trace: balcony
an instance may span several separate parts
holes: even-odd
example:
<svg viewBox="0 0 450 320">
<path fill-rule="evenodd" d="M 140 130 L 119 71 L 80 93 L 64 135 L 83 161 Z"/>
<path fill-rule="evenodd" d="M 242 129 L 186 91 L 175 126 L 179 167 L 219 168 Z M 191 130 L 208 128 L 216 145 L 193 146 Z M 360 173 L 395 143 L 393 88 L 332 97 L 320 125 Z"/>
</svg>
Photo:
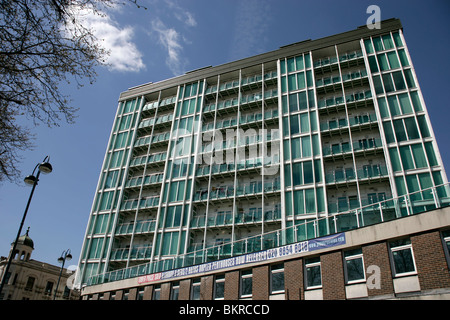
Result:
<svg viewBox="0 0 450 320">
<path fill-rule="evenodd" d="M 370 129 L 375 126 L 378 126 L 377 118 L 375 113 L 367 113 L 349 117 L 348 122 L 346 118 L 328 120 L 320 123 L 320 129 L 322 134 L 326 134 L 330 135 L 337 134 L 341 134 L 347 131 L 348 127 L 352 130 L 362 130 L 368 128 Z"/>
<path fill-rule="evenodd" d="M 167 152 L 160 152 L 162 153 L 157 153 L 139 157 L 133 158 L 130 162 L 130 167 L 135 167 L 142 166 L 146 164 L 156 164 L 161 162 L 165 162 L 167 154 Z"/>
<path fill-rule="evenodd" d="M 338 69 L 338 61 L 341 67 L 347 68 L 359 65 L 360 64 L 364 65 L 363 56 L 362 51 L 352 51 L 354 52 L 345 53 L 339 56 L 339 60 L 336 56 L 332 57 L 327 57 L 320 59 L 314 61 L 314 68 L 316 72 L 320 71 L 323 73 L 327 72 L 331 72 Z"/>
<path fill-rule="evenodd" d="M 384 178 L 388 178 L 388 174 L 387 167 L 383 165 L 365 165 L 357 170 L 355 175 L 355 168 L 337 169 L 326 173 L 326 181 L 327 185 L 338 185 L 343 184 L 348 185 L 352 183 L 356 183 L 356 179 L 361 183 L 370 183 L 375 181 L 379 181 Z"/>
<path fill-rule="evenodd" d="M 382 149 L 382 142 L 380 138 L 371 138 L 367 139 L 361 139 L 351 142 L 343 142 L 329 146 L 324 146 L 322 150 L 325 159 L 330 158 L 334 160 L 340 159 L 340 158 L 344 159 L 350 157 L 354 151 L 356 157 L 357 156 L 362 154 L 365 155 L 374 154 L 378 150 Z"/>
<path fill-rule="evenodd" d="M 151 118 L 143 119 L 140 124 L 139 123 L 138 129 L 142 129 L 148 131 L 150 130 L 152 126 L 159 127 L 166 127 L 171 126 L 173 116 L 172 114 L 168 114 L 166 115 L 160 116 L 156 118 Z"/>
<path fill-rule="evenodd" d="M 258 198 L 263 194 L 272 194 L 280 191 L 280 182 L 278 178 L 270 181 L 266 181 L 263 185 L 263 182 L 261 181 L 246 183 L 238 183 L 236 189 L 234 185 L 225 185 L 216 187 L 212 187 L 209 191 L 205 188 L 198 190 L 194 193 L 193 202 L 203 202 L 208 200 L 212 201 L 221 200 L 231 200 L 235 195 L 235 190 L 237 198 L 243 197 L 247 198 L 254 197 Z"/>
<path fill-rule="evenodd" d="M 134 177 L 130 178 L 125 184 L 125 188 L 139 188 L 142 186 L 154 186 L 159 188 L 159 185 L 162 183 L 163 179 L 163 173 L 156 173 L 158 174 L 153 174 L 144 176 Z"/>
<path fill-rule="evenodd" d="M 114 249 L 111 251 L 110 260 L 113 261 L 127 261 L 128 259 L 133 260 L 141 260 L 150 259 L 151 256 L 152 246 L 150 245 L 146 246 L 133 247 L 131 250 L 131 253 L 129 248 L 122 248 Z"/>
<path fill-rule="evenodd" d="M 157 208 L 159 204 L 160 197 L 158 196 L 152 196 L 148 197 L 139 199 L 131 199 L 125 200 L 122 202 L 120 210 L 123 211 L 133 211 L 137 209 L 137 208 L 142 209 Z"/>
<path fill-rule="evenodd" d="M 346 102 L 348 107 L 358 107 L 363 106 L 372 101 L 372 94 L 370 90 L 363 91 L 346 95 L 345 97 L 340 95 L 318 100 L 318 109 L 331 109 L 327 111 L 338 110 L 343 110 Z"/>
<path fill-rule="evenodd" d="M 176 96 L 172 96 L 170 97 L 162 99 L 158 104 L 158 101 L 153 101 L 147 102 L 144 106 L 142 111 L 144 114 L 157 109 L 158 108 L 161 110 L 165 110 L 170 108 L 174 106 L 176 101 Z"/>
<path fill-rule="evenodd" d="M 382 201 L 364 206 L 355 201 L 351 210 L 341 212 L 325 217 L 304 222 L 294 226 L 214 246 L 204 249 L 202 245 L 198 250 L 173 257 L 172 268 L 181 268 L 212 261 L 216 261 L 224 258 L 251 253 L 263 249 L 269 249 L 329 235 L 352 230 L 390 221 L 417 214 L 424 214 L 428 211 L 450 206 L 450 186 L 445 184 L 411 193 L 395 198 Z M 110 281 L 115 281 L 167 270 L 156 262 L 152 262 L 123 269 L 111 271 L 89 278 L 87 285 L 101 284 Z"/>
<path fill-rule="evenodd" d="M 119 224 L 116 228 L 115 233 L 116 237 L 118 235 L 129 235 L 133 234 L 133 228 L 135 228 L 134 233 L 134 234 L 151 233 L 155 231 L 156 229 L 156 220 L 142 220 L 135 223 L 133 223 L 135 222 Z"/>
</svg>

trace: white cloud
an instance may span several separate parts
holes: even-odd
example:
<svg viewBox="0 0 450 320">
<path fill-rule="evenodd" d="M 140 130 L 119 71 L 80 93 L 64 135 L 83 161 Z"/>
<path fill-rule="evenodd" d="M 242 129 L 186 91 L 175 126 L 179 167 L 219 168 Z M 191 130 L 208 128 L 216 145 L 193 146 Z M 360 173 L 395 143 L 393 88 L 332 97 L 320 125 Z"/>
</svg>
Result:
<svg viewBox="0 0 450 320">
<path fill-rule="evenodd" d="M 95 14 L 85 9 L 84 12 L 79 12 L 78 14 L 81 19 L 83 26 L 92 30 L 93 34 L 100 42 L 101 46 L 109 52 L 106 62 L 109 69 L 116 71 L 125 71 L 137 72 L 145 68 L 142 58 L 142 54 L 138 49 L 136 45 L 133 41 L 134 30 L 131 26 L 123 27 L 119 26 L 117 22 L 113 21 L 111 17 L 105 13 L 101 15 Z"/>
<path fill-rule="evenodd" d="M 197 23 L 194 17 L 190 12 L 183 8 L 174 1 L 170 0 L 165 0 L 166 3 L 170 9 L 174 10 L 174 14 L 177 19 L 185 24 L 186 26 L 193 27 L 197 25 Z"/>
<path fill-rule="evenodd" d="M 152 29 L 157 33 L 159 41 L 164 47 L 167 51 L 167 55 L 166 64 L 175 76 L 183 73 L 184 59 L 182 59 L 181 54 L 183 48 L 181 44 L 181 36 L 175 29 L 166 27 L 162 21 L 157 19 L 152 22 Z"/>
</svg>

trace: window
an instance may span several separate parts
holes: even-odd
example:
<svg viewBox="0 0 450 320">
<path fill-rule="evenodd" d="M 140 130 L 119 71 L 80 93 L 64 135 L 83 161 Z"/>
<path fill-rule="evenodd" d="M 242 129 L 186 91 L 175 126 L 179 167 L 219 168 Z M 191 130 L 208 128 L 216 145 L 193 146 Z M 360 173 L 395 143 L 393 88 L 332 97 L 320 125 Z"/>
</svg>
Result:
<svg viewBox="0 0 450 320">
<path fill-rule="evenodd" d="M 252 270 L 243 270 L 242 272 L 241 270 L 240 287 L 240 298 L 247 298 L 252 296 Z"/>
<path fill-rule="evenodd" d="M 129 294 L 129 289 L 126 289 L 123 291 L 122 300 L 128 300 Z"/>
<path fill-rule="evenodd" d="M 305 259 L 305 279 L 306 289 L 313 289 L 320 288 L 322 287 L 321 276 L 321 270 L 320 257 L 316 257 L 316 258 Z"/>
<path fill-rule="evenodd" d="M 223 274 L 221 275 L 217 275 L 215 276 L 214 289 L 214 299 L 217 300 L 223 300 L 224 298 L 225 280 L 225 275 Z"/>
<path fill-rule="evenodd" d="M 172 285 L 170 297 L 170 300 L 178 300 L 179 296 L 179 290 L 180 286 L 178 281 L 177 281 L 172 284 Z"/>
<path fill-rule="evenodd" d="M 140 288 L 138 289 L 137 300 L 143 300 L 144 298 L 144 291 L 145 289 L 144 288 Z"/>
<path fill-rule="evenodd" d="M 280 264 L 272 265 L 271 267 L 270 280 L 270 290 L 271 294 L 281 293 L 284 292 L 284 264 L 282 263 Z"/>
<path fill-rule="evenodd" d="M 444 250 L 447 261 L 447 262 L 450 266 L 450 230 L 444 230 L 446 231 L 442 231 L 442 238 L 444 246 Z"/>
<path fill-rule="evenodd" d="M 161 289 L 161 285 L 155 285 L 154 288 L 153 293 L 152 300 L 160 300 Z"/>
<path fill-rule="evenodd" d="M 28 279 L 24 290 L 28 291 L 32 291 L 35 281 L 35 278 L 33 277 L 28 277 Z"/>
<path fill-rule="evenodd" d="M 410 239 L 401 239 L 389 243 L 391 259 L 392 269 L 394 276 L 400 276 L 414 274 L 416 273 L 416 268 L 413 253 L 412 247 Z"/>
<path fill-rule="evenodd" d="M 51 295 L 53 287 L 53 282 L 49 281 L 48 281 L 46 285 L 46 287 L 44 293 L 46 295 Z"/>
<path fill-rule="evenodd" d="M 200 300 L 200 296 L 201 280 L 199 277 L 198 279 L 194 279 L 192 282 L 191 291 L 191 300 Z"/>
<path fill-rule="evenodd" d="M 348 284 L 363 281 L 365 280 L 365 271 L 362 252 L 361 248 L 357 249 L 351 250 L 344 252 L 344 266 L 346 281 Z"/>
</svg>

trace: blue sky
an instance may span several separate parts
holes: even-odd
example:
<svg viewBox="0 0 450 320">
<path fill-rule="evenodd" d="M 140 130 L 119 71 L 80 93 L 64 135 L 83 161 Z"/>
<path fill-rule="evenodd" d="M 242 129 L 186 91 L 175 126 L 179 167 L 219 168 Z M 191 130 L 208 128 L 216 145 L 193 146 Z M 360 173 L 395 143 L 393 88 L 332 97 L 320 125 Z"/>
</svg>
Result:
<svg viewBox="0 0 450 320">
<path fill-rule="evenodd" d="M 96 187 L 120 93 L 136 85 L 163 80 L 201 67 L 218 65 L 279 48 L 284 45 L 308 39 L 315 39 L 351 30 L 366 23 L 368 16 L 366 10 L 369 5 L 376 4 L 381 8 L 381 19 L 398 18 L 402 21 L 404 33 L 429 113 L 445 167 L 450 169 L 450 149 L 447 138 L 450 133 L 448 96 L 450 63 L 448 56 L 450 48 L 450 2 L 446 0 L 417 1 L 413 0 L 378 1 L 352 0 L 331 1 L 255 0 L 139 0 L 148 10 L 138 9 L 131 5 L 114 8 L 102 20 L 89 18 L 86 22 L 95 29 L 106 48 L 111 50 L 110 67 L 99 67 L 97 82 L 79 89 L 71 86 L 64 86 L 65 93 L 71 94 L 73 106 L 80 108 L 75 125 L 62 123 L 60 127 L 49 129 L 43 125 L 33 128 L 36 137 L 34 150 L 21 153 L 23 160 L 19 166 L 24 176 L 30 174 L 37 163 L 49 154 L 54 171 L 48 175 L 42 175 L 29 210 L 22 234 L 30 225 L 30 234 L 35 244 L 34 259 L 54 264 L 63 250 L 72 249 L 73 259 L 69 264 L 77 264 Z M 0 255 L 7 256 L 11 243 L 15 238 L 30 191 L 28 186 L 5 182 L 0 187 Z"/>
</svg>

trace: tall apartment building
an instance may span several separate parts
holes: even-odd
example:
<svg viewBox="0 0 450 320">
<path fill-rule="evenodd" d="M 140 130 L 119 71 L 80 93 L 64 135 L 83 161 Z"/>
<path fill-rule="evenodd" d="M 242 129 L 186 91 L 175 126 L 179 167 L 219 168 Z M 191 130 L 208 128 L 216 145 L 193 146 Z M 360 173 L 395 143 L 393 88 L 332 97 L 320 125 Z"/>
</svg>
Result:
<svg viewBox="0 0 450 320">
<path fill-rule="evenodd" d="M 81 283 L 90 285 L 156 273 L 228 258 L 381 223 L 445 205 L 447 179 L 423 98 L 399 20 L 391 19 L 382 22 L 380 30 L 365 27 L 313 41 L 309 40 L 282 47 L 274 51 L 213 67 L 202 68 L 171 79 L 132 88 L 121 94 L 85 236 L 79 264 Z"/>
</svg>

